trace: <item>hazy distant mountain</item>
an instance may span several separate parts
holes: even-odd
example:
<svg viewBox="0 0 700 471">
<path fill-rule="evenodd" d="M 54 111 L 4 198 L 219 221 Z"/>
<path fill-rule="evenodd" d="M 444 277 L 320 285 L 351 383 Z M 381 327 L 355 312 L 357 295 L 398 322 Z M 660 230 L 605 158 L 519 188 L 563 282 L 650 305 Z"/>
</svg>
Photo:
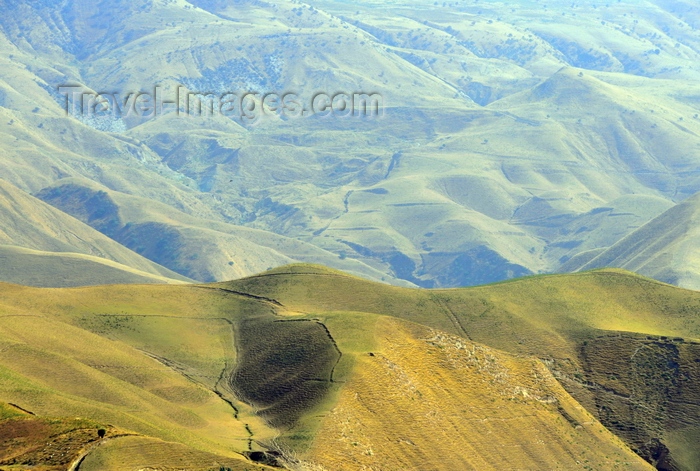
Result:
<svg viewBox="0 0 700 471">
<path fill-rule="evenodd" d="M 127 215 L 126 202 L 154 201 L 148 218 L 122 220 L 140 225 L 120 232 L 92 224 L 110 237 L 188 277 L 204 280 L 233 278 L 292 261 L 318 261 L 374 278 L 430 286 L 468 285 L 557 270 L 574 257 L 605 249 L 676 203 L 700 190 L 700 112 L 698 7 L 686 2 L 617 2 L 599 5 L 556 2 L 403 4 L 339 2 L 187 1 L 92 2 L 65 0 L 61 2 L 5 1 L 0 29 L 0 177 L 28 193 L 54 196 L 45 200 L 67 210 L 55 189 L 76 178 L 109 193 L 118 210 Z M 294 93 L 306 107 L 317 93 L 378 93 L 384 106 L 382 117 L 241 117 L 240 107 L 233 117 L 176 117 L 174 104 L 156 119 L 110 112 L 95 116 L 65 112 L 67 96 L 58 92 L 61 85 L 78 85 L 119 99 L 128 110 L 130 93 L 152 91 L 158 84 L 166 101 L 175 98 L 179 84 L 189 91 L 220 96 L 223 92 Z M 179 240 L 206 241 L 207 255 L 192 261 L 190 249 L 173 250 L 160 223 L 168 207 L 199 222 L 177 229 Z"/>
<path fill-rule="evenodd" d="M 0 279 L 23 284 L 45 286 L 64 286 L 105 283 L 188 281 L 186 278 L 137 254 L 83 223 L 27 194 L 0 179 L 0 219 L 2 223 L 0 234 Z"/>
<path fill-rule="evenodd" d="M 600 253 L 594 255 L 589 259 L 573 260 L 562 268 L 569 271 L 590 269 L 608 266 L 625 268 L 670 283 L 696 290 L 700 289 L 700 193 L 673 207 Z"/>
<path fill-rule="evenodd" d="M 352 259 L 342 259 L 311 244 L 259 230 L 193 217 L 162 203 L 109 190 L 92 183 L 79 180 L 64 179 L 38 193 L 37 197 L 91 226 L 132 250 L 190 278 L 207 281 L 238 278 L 250 273 L 255 273 L 296 260 L 307 261 L 321 260 L 330 266 L 337 266 L 370 279 L 381 279 L 383 274 L 362 263 Z"/>
</svg>

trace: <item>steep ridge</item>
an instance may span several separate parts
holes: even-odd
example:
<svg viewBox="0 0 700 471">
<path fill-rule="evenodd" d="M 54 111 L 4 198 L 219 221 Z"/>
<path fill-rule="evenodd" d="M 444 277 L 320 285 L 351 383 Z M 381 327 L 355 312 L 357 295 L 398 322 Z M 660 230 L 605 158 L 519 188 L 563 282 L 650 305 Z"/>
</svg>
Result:
<svg viewBox="0 0 700 471">
<path fill-rule="evenodd" d="M 114 268 L 121 265 L 114 278 L 105 273 L 97 278 L 106 282 L 126 282 L 125 278 L 116 275 L 118 271 L 122 271 L 127 267 L 141 273 L 138 278 L 144 281 L 148 275 L 163 282 L 167 279 L 186 281 L 186 278 L 139 255 L 96 231 L 87 225 L 27 194 L 7 182 L 0 180 L 0 218 L 2 225 L 0 232 L 0 244 L 49 253 L 77 253 L 89 256 L 82 259 L 85 267 L 92 256 L 92 263 L 98 263 L 106 267 L 111 261 Z M 20 273 L 25 263 L 36 266 L 36 260 L 32 263 L 29 259 L 30 251 L 12 250 L 13 262 L 3 266 L 3 276 L 14 276 Z M 50 283 L 59 274 L 48 269 L 33 281 Z M 63 270 L 61 276 L 70 275 L 69 271 Z M 78 276 L 90 276 L 87 272 Z M 2 278 L 10 282 L 12 278 Z M 74 261 L 79 259 L 72 255 Z"/>
<path fill-rule="evenodd" d="M 698 225 L 700 218 L 700 195 L 696 195 L 669 209 L 659 216 L 625 237 L 608 249 L 595 256 L 589 261 L 578 265 L 575 260 L 561 267 L 563 271 L 587 270 L 602 267 L 618 267 L 633 271 L 673 284 L 691 289 L 700 289 L 700 261 L 699 257 L 700 243 Z"/>
</svg>

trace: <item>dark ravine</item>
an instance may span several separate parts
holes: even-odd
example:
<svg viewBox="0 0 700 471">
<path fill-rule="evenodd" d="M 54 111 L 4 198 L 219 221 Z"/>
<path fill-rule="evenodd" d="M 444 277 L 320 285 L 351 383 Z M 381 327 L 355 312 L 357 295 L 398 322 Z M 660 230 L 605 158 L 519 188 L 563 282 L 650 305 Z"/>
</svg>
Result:
<svg viewBox="0 0 700 471">
<path fill-rule="evenodd" d="M 227 372 L 229 372 L 229 366 L 230 365 L 226 364 L 223 370 L 222 370 L 213 390 L 213 391 L 219 398 L 225 402 L 231 407 L 234 412 L 234 418 L 239 419 L 239 410 L 231 400 L 225 397 L 225 396 L 219 389 L 220 385 L 225 379 Z"/>
</svg>

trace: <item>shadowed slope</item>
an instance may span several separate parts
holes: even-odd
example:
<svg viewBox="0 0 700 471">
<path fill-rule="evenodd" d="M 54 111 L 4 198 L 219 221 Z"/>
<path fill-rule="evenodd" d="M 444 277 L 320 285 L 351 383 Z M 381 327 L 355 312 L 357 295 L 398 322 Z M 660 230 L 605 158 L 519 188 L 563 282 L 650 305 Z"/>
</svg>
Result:
<svg viewBox="0 0 700 471">
<path fill-rule="evenodd" d="M 311 320 L 302 321 L 293 319 L 248 318 L 240 323 L 237 330 L 237 344 L 239 351 L 237 366 L 230 379 L 231 387 L 241 399 L 255 406 L 259 414 L 274 427 L 283 429 L 293 427 L 304 413 L 318 405 L 329 392 L 333 378 L 333 370 L 341 355 L 325 326 Z"/>
</svg>

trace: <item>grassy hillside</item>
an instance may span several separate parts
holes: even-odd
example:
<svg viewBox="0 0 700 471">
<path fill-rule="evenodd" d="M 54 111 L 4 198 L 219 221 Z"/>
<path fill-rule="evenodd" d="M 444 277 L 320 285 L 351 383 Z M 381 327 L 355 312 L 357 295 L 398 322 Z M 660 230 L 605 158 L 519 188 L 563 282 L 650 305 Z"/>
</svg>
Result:
<svg viewBox="0 0 700 471">
<path fill-rule="evenodd" d="M 115 267 L 121 266 L 120 271 L 141 272 L 140 278 L 131 277 L 132 281 L 145 282 L 148 278 L 164 280 L 168 278 L 185 282 L 186 278 L 141 256 L 91 228 L 87 225 L 18 189 L 0 178 L 0 245 L 17 247 L 17 249 L 3 249 L 5 262 L 2 267 L 2 280 L 27 284 L 58 283 L 57 277 L 70 284 L 79 284 L 77 277 L 89 277 L 89 271 L 70 272 L 69 268 L 61 265 L 60 260 L 82 263 L 82 268 L 95 267 L 95 281 L 121 283 L 129 282 L 125 275 L 119 275 Z M 42 274 L 37 272 L 41 263 L 29 256 L 32 251 L 44 252 L 48 255 L 55 254 L 54 258 L 43 258 L 46 266 Z M 75 280 L 66 279 L 69 275 L 75 275 Z M 74 254 L 80 254 L 86 256 L 81 258 Z M 93 260 L 93 265 L 87 262 Z"/>
<path fill-rule="evenodd" d="M 337 309 L 391 315 L 442 330 L 514 354 L 541 358 L 571 395 L 640 454 L 673 469 L 692 469 L 697 458 L 688 446 L 687 437 L 697 436 L 698 425 L 689 425 L 698 415 L 693 384 L 699 372 L 696 365 L 700 327 L 696 313 L 700 310 L 700 299 L 695 292 L 683 290 L 621 271 L 606 270 L 570 275 L 537 277 L 467 289 L 420 291 L 377 285 L 335 272 L 308 266 L 295 266 L 227 284 L 235 289 L 274 299 L 290 310 L 313 316 Z M 668 372 L 668 364 L 681 366 Z M 635 351 L 650 352 L 646 355 L 635 355 Z M 671 458 L 667 458 L 666 448 L 671 449 Z"/>
<path fill-rule="evenodd" d="M 114 471 L 131 471 L 137 469 L 165 467 L 173 469 L 185 469 L 195 471 L 218 471 L 222 469 L 233 471 L 268 471 L 276 468 L 256 464 L 246 460 L 228 458 L 192 449 L 177 443 L 167 442 L 151 438 L 130 436 L 107 442 L 90 452 L 80 464 L 80 470 L 93 471 L 109 470 Z"/>
<path fill-rule="evenodd" d="M 8 469 L 38 469 L 42 471 L 60 471 L 72 468 L 76 463 L 75 457 L 102 442 L 130 434 L 110 426 L 83 419 L 49 418 L 38 417 L 31 412 L 20 409 L 16 405 L 0 403 L 0 465 L 11 467 Z M 99 430 L 103 432 L 100 437 Z"/>
<path fill-rule="evenodd" d="M 6 282 L 30 286 L 51 287 L 64 287 L 109 284 L 181 283 L 186 281 L 151 274 L 102 258 L 82 254 L 47 252 L 36 251 L 19 247 L 0 245 L 0 279 Z"/>
<path fill-rule="evenodd" d="M 669 209 L 659 216 L 622 239 L 611 247 L 587 260 L 577 261 L 564 265 L 563 270 L 583 270 L 607 266 L 620 267 L 691 289 L 700 288 L 698 251 L 700 247 L 698 240 L 698 222 L 700 215 L 700 195 L 696 195 Z"/>
<path fill-rule="evenodd" d="M 217 317 L 221 298 L 191 288 L 184 298 L 182 292 L 142 287 L 115 286 L 71 291 L 46 289 L 35 292 L 13 285 L 2 285 L 3 320 L 0 341 L 4 347 L 0 368 L 2 397 L 39 415 L 73 417 L 90 417 L 102 423 L 117 424 L 124 429 L 153 438 L 145 448 L 155 447 L 162 450 L 159 460 L 167 462 L 170 451 L 181 448 L 174 456 L 188 456 L 203 469 L 213 466 L 212 455 L 217 455 L 221 464 L 244 459 L 242 453 L 259 448 L 250 438 L 265 440 L 277 435 L 247 409 L 235 406 L 227 389 L 218 383 L 235 358 L 230 319 Z M 255 305 L 235 308 L 250 312 Z M 25 298 L 19 305 L 11 300 L 16 297 Z M 118 340 L 125 332 L 129 342 Z"/>
<path fill-rule="evenodd" d="M 167 464 L 179 466 L 194 470 L 210 470 L 225 467 L 232 470 L 262 470 L 270 468 L 250 464 L 238 459 L 227 458 L 191 449 L 180 444 L 144 437 L 134 433 L 84 419 L 52 418 L 37 417 L 33 412 L 22 410 L 12 404 L 0 404 L 1 415 L 0 420 L 0 465 L 7 466 L 11 469 L 35 469 L 41 471 L 71 471 L 88 469 L 133 470 L 138 463 L 150 466 L 156 466 L 163 462 L 163 457 L 168 455 Z"/>
<path fill-rule="evenodd" d="M 598 469 L 652 469 L 644 460 L 660 469 L 693 469 L 698 458 L 693 444 L 700 431 L 698 378 L 700 295 L 620 271 L 603 271 L 530 278 L 476 288 L 424 291 L 378 284 L 315 265 L 294 265 L 235 282 L 195 286 L 154 285 L 45 289 L 0 285 L 0 370 L 0 398 L 42 416 L 86 417 L 139 435 L 110 441 L 91 450 L 83 461 L 85 469 L 129 470 L 133 467 L 182 466 L 205 471 L 210 461 L 239 470 L 244 463 L 312 470 L 354 470 L 361 466 L 393 469 L 516 469 L 525 462 L 529 468 Z"/>
<path fill-rule="evenodd" d="M 53 190 L 72 178 L 93 183 L 93 188 L 157 202 L 148 221 L 134 221 L 128 241 L 144 255 L 199 280 L 222 280 L 297 261 L 322 263 L 377 279 L 399 279 L 428 288 L 482 284 L 534 273 L 553 272 L 577 255 L 588 259 L 700 189 L 696 148 L 700 136 L 696 63 L 700 49 L 696 8 L 683 2 L 624 1 L 601 5 L 521 1 L 515 7 L 497 2 L 426 4 L 407 0 L 395 3 L 322 1 L 238 2 L 195 1 L 112 3 L 93 16 L 94 7 L 81 0 L 70 0 L 60 10 L 49 4 L 15 2 L 0 23 L 0 149 L 0 175 L 29 194 Z M 381 93 L 386 109 L 381 119 L 307 117 L 298 119 L 178 118 L 172 113 L 149 120 L 143 117 L 66 117 L 58 85 L 80 83 L 87 90 L 126 94 L 160 85 L 169 97 L 178 84 L 202 93 L 243 92 L 294 92 L 307 101 L 317 93 Z M 174 210 L 196 218 L 166 227 L 160 225 Z M 192 261 L 195 246 L 205 246 L 208 256 Z"/>
<path fill-rule="evenodd" d="M 357 371 L 343 390 L 336 406 L 323 421 L 318 437 L 308 455 L 330 469 L 438 469 L 442 470 L 561 469 L 649 469 L 649 465 L 633 454 L 564 391 L 541 362 L 510 356 L 464 339 L 393 319 L 381 318 L 375 331 L 377 340 L 372 352 L 357 359 Z"/>
</svg>

